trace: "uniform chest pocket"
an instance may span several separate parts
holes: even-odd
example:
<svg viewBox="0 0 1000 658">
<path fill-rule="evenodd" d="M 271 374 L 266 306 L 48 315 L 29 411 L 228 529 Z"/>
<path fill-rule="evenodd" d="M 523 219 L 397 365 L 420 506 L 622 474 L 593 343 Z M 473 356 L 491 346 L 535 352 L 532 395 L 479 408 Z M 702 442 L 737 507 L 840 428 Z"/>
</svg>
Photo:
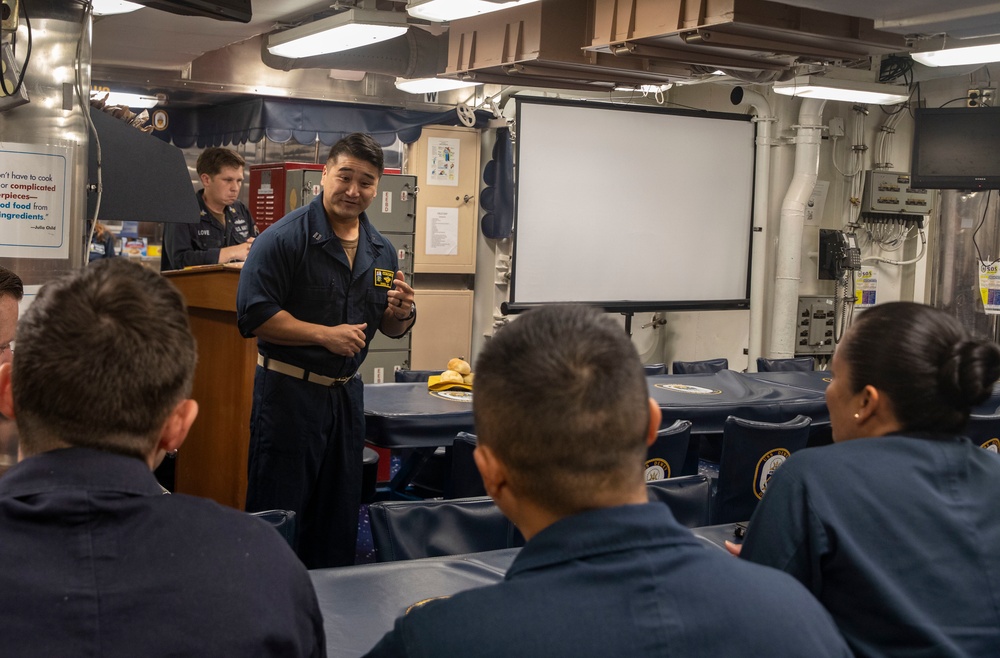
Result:
<svg viewBox="0 0 1000 658">
<path fill-rule="evenodd" d="M 222 245 L 222 241 L 218 236 L 214 235 L 207 229 L 203 229 L 198 231 L 193 240 L 197 247 L 201 250 L 206 250 L 214 248 L 220 248 Z"/>
<path fill-rule="evenodd" d="M 339 299 L 336 286 L 328 285 L 326 286 L 301 286 L 294 294 L 287 310 L 298 319 L 303 321 L 330 326 L 343 323 L 343 299 Z"/>
</svg>

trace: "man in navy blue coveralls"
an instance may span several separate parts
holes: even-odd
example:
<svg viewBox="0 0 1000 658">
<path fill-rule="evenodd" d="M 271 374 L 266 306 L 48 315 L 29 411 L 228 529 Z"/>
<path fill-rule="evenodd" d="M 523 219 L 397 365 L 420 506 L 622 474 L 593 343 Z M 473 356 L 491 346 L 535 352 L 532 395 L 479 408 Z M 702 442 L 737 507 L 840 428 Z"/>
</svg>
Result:
<svg viewBox="0 0 1000 658">
<path fill-rule="evenodd" d="M 369 136 L 355 132 L 333 145 L 322 173 L 323 193 L 308 205 L 294 211 L 264 231 L 255 242 L 241 274 L 237 298 L 238 324 L 242 335 L 258 337 L 259 360 L 255 376 L 248 469 L 247 510 L 286 509 L 298 513 L 298 554 L 309 569 L 354 563 L 361 484 L 364 431 L 363 385 L 356 373 L 377 330 L 391 337 L 400 337 L 413 326 L 416 316 L 412 288 L 404 281 L 393 245 L 374 229 L 364 212 L 374 199 L 383 167 L 382 148 Z"/>
<path fill-rule="evenodd" d="M 197 656 L 318 657 L 327 655 L 323 621 L 308 572 L 273 527 L 249 515 L 202 498 L 180 494 L 165 495 L 151 472 L 166 454 L 180 448 L 198 412 L 198 402 L 189 398 L 198 353 L 182 295 L 167 279 L 127 259 L 108 258 L 45 285 L 19 323 L 17 360 L 0 364 L 0 412 L 17 422 L 20 435 L 19 462 L 0 478 L 0 628 L 3 656 L 86 656 L 112 658 Z"/>
<path fill-rule="evenodd" d="M 650 398 L 639 356 L 618 323 L 585 306 L 548 306 L 530 311 L 498 332 L 477 358 L 474 407 L 478 444 L 474 456 L 487 492 L 527 540 L 501 582 L 411 607 L 368 655 L 373 658 L 420 657 L 506 658 L 512 656 L 571 656 L 575 658 L 765 656 L 772 658 L 844 657 L 851 655 L 828 614 L 801 584 L 779 571 L 732 559 L 727 553 L 701 541 L 675 520 L 666 504 L 648 503 L 643 465 L 648 445 L 655 441 L 662 417 L 658 404 Z"/>
<path fill-rule="evenodd" d="M 198 223 L 167 224 L 164 231 L 164 239 L 160 270 L 165 271 L 200 265 L 217 264 L 245 260 L 257 231 L 248 209 L 238 198 L 244 178 L 244 159 L 233 150 L 211 146 L 200 154 L 196 164 L 196 169 L 203 187 L 196 195 L 200 210 Z"/>
</svg>

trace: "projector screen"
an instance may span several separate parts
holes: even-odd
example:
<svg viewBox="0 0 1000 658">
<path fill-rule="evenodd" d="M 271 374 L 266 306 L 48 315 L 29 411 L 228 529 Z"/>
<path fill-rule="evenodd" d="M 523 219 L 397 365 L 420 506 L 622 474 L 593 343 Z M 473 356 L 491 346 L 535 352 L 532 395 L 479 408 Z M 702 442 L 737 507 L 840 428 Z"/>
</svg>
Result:
<svg viewBox="0 0 1000 658">
<path fill-rule="evenodd" d="M 660 310 L 741 308 L 748 306 L 754 160 L 754 127 L 747 116 L 697 111 L 667 111 L 656 108 L 518 98 L 517 111 L 516 201 L 509 313 L 548 303 L 589 303 L 611 311 L 631 312 Z"/>
</svg>

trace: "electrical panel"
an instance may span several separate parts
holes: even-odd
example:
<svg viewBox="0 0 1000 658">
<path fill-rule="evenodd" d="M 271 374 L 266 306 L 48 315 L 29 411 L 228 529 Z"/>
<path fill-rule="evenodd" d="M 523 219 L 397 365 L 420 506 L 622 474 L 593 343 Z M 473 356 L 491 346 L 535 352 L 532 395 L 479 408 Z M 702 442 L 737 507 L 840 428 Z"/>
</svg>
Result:
<svg viewBox="0 0 1000 658">
<path fill-rule="evenodd" d="M 414 256 L 414 237 L 416 213 L 416 176 L 410 175 L 382 174 L 376 195 L 366 213 L 371 223 L 394 247 L 397 253 L 398 265 L 408 283 L 413 284 Z M 365 384 L 394 382 L 394 370 L 410 367 L 411 345 L 411 336 L 408 332 L 402 339 L 392 339 L 377 331 L 369 346 L 369 352 L 360 371 Z"/>
<path fill-rule="evenodd" d="M 934 196 L 932 190 L 911 187 L 909 173 L 899 172 L 875 171 L 866 171 L 861 210 L 862 218 L 869 221 L 877 221 L 881 219 L 887 221 L 910 220 L 918 223 L 922 222 L 924 216 L 932 213 Z"/>
<path fill-rule="evenodd" d="M 321 191 L 322 164 L 285 162 L 256 165 L 250 167 L 249 209 L 259 231 L 262 231 L 291 211 L 310 202 Z"/>
<path fill-rule="evenodd" d="M 803 355 L 832 354 L 834 349 L 835 311 L 835 306 L 833 297 L 805 296 L 798 299 L 798 310 L 796 324 L 796 336 L 795 355 Z"/>
</svg>

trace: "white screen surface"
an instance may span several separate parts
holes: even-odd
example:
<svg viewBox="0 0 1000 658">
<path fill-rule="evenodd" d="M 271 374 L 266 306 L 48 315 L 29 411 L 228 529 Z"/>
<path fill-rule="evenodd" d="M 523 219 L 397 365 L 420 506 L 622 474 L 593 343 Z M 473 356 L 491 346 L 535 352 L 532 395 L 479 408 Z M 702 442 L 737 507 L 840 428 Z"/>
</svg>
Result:
<svg viewBox="0 0 1000 658">
<path fill-rule="evenodd" d="M 510 307 L 566 302 L 592 303 L 613 310 L 635 310 L 697 308 L 730 308 L 747 304 L 754 163 L 754 128 L 746 117 L 711 113 L 672 113 L 518 98 L 517 141 L 517 189 Z"/>
</svg>

